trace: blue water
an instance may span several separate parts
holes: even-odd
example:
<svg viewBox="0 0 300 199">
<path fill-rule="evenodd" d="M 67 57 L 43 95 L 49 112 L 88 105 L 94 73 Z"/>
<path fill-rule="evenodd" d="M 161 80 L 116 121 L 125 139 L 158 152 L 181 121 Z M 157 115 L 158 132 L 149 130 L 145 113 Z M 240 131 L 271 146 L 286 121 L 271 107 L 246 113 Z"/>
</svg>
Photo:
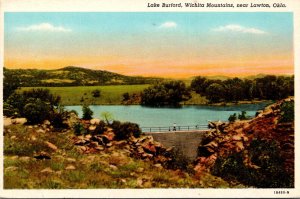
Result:
<svg viewBox="0 0 300 199">
<path fill-rule="evenodd" d="M 136 123 L 140 125 L 140 127 L 165 126 L 172 126 L 174 122 L 179 126 L 191 126 L 199 124 L 206 124 L 210 121 L 215 121 L 219 120 L 224 121 L 228 121 L 229 116 L 234 113 L 241 113 L 241 111 L 246 111 L 248 116 L 255 116 L 256 111 L 262 109 L 270 103 L 262 102 L 264 103 L 252 104 L 246 104 L 227 106 L 184 106 L 180 108 L 154 108 L 146 107 L 138 105 L 91 105 L 90 107 L 94 113 L 93 117 L 96 118 L 105 119 L 101 117 L 101 113 L 108 112 L 112 114 L 114 120 L 124 121 L 128 121 Z M 66 110 L 73 110 L 77 111 L 80 117 L 82 116 L 82 106 L 66 106 Z"/>
</svg>

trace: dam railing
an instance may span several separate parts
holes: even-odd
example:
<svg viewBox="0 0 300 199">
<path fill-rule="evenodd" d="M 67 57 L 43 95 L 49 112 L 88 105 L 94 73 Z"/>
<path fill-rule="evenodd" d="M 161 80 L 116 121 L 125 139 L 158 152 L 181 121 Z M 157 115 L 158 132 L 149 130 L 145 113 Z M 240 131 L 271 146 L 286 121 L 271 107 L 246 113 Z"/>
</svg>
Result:
<svg viewBox="0 0 300 199">
<path fill-rule="evenodd" d="M 208 125 L 206 124 L 197 124 L 197 125 L 179 126 L 167 126 L 149 127 L 141 127 L 142 132 L 166 132 L 183 131 L 187 131 L 204 130 L 208 130 Z"/>
</svg>

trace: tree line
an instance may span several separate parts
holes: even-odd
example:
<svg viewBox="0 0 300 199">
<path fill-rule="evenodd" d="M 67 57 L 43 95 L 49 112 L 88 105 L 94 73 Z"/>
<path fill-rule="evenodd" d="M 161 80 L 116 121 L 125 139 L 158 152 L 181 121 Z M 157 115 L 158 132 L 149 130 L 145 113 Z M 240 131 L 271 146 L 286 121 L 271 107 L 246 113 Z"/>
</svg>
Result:
<svg viewBox="0 0 300 199">
<path fill-rule="evenodd" d="M 171 81 L 158 83 L 144 90 L 141 94 L 141 104 L 149 106 L 178 106 L 182 102 L 191 98 L 191 92 L 193 91 L 202 96 L 205 96 L 209 103 L 228 102 L 233 102 L 235 103 L 242 100 L 276 100 L 285 98 L 294 95 L 294 76 L 280 76 L 268 75 L 264 77 L 253 79 L 254 80 L 248 79 L 233 78 L 225 80 L 213 80 L 200 76 L 195 77 L 188 88 L 182 81 Z"/>
</svg>

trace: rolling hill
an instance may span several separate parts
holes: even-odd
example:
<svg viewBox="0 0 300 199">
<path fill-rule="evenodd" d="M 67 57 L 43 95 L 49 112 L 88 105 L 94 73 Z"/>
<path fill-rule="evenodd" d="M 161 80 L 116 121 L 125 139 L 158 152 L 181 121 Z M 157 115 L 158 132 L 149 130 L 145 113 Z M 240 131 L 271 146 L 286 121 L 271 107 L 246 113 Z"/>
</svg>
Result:
<svg viewBox="0 0 300 199">
<path fill-rule="evenodd" d="M 87 86 L 110 85 L 121 85 L 125 84 L 127 85 L 140 84 L 150 84 L 162 80 L 162 78 L 157 78 L 134 76 L 127 76 L 116 73 L 100 70 L 95 70 L 87 69 L 73 66 L 69 66 L 64 68 L 52 70 L 36 69 L 10 69 L 4 68 L 4 77 L 12 78 L 19 82 L 24 87 L 47 86 Z"/>
</svg>

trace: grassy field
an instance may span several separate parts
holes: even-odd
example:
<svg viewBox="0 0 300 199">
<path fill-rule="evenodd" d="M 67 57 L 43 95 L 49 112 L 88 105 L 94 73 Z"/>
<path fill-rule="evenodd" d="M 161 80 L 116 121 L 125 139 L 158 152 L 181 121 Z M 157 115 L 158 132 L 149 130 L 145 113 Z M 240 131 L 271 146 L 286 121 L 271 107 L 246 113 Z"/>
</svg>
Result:
<svg viewBox="0 0 300 199">
<path fill-rule="evenodd" d="M 104 105 L 102 104 L 108 105 L 112 105 L 121 104 L 122 100 L 122 95 L 127 92 L 130 94 L 135 93 L 139 93 L 150 85 L 111 85 L 109 86 L 88 86 L 66 87 L 24 87 L 20 89 L 20 91 L 29 90 L 35 88 L 46 88 L 50 90 L 53 94 L 61 96 L 61 101 L 62 105 L 81 105 L 85 104 Z M 100 97 L 93 97 L 92 92 L 97 89 L 100 90 L 101 94 Z"/>
</svg>

